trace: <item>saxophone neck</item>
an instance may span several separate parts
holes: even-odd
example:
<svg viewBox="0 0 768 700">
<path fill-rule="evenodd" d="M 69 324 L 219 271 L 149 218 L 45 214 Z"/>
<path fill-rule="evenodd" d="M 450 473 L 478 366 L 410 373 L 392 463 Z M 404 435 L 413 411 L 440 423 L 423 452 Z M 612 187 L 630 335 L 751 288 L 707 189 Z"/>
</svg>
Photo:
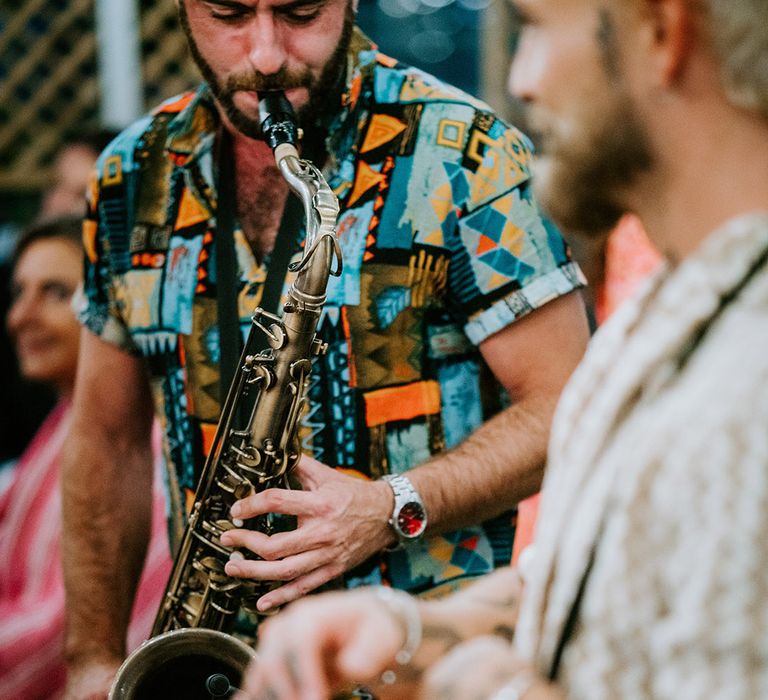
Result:
<svg viewBox="0 0 768 700">
<path fill-rule="evenodd" d="M 259 109 L 263 136 L 273 151 L 276 163 L 292 191 L 302 202 L 306 219 L 305 262 L 309 259 L 317 244 L 328 235 L 333 241 L 334 256 L 337 261 L 336 269 L 329 273 L 337 276 L 340 272 L 341 258 L 335 231 L 339 208 L 338 200 L 319 170 L 310 162 L 299 157 L 297 143 L 300 133 L 295 114 L 290 103 L 282 92 L 260 92 L 259 97 Z"/>
<path fill-rule="evenodd" d="M 262 135 L 272 150 L 277 165 L 290 188 L 303 203 L 307 222 L 308 236 L 313 216 L 312 212 L 315 182 L 310 164 L 300 159 L 298 151 L 298 141 L 301 134 L 295 112 L 283 92 L 277 91 L 259 92 L 259 112 Z"/>
</svg>

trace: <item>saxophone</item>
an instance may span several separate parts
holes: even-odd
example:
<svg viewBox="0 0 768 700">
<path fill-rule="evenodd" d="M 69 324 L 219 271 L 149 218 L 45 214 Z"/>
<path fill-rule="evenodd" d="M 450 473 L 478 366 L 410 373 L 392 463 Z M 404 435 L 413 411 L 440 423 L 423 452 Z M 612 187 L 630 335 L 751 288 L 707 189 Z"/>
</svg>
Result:
<svg viewBox="0 0 768 700">
<path fill-rule="evenodd" d="M 341 274 L 341 253 L 335 230 L 339 207 L 336 197 L 317 168 L 297 155 L 298 130 L 292 108 L 282 92 L 260 94 L 260 114 L 264 136 L 274 153 L 276 163 L 292 190 L 303 202 L 307 230 L 302 258 L 288 268 L 296 274 L 281 318 L 258 308 L 254 311 L 250 330 L 234 378 L 228 390 L 214 440 L 199 481 L 189 518 L 149 640 L 127 657 L 116 675 L 108 698 L 126 700 L 168 697 L 201 698 L 230 697 L 255 651 L 231 633 L 240 610 L 258 621 L 256 601 L 276 583 L 228 577 L 223 568 L 235 551 L 220 544 L 220 534 L 236 526 L 228 512 L 235 501 L 268 488 L 289 488 L 288 475 L 300 457 L 299 420 L 305 405 L 312 358 L 324 354 L 328 347 L 314 333 L 324 304 L 328 277 Z M 245 526 L 271 534 L 276 527 L 272 517 L 267 515 L 248 521 Z M 253 348 L 259 336 L 265 333 L 269 349 L 256 353 Z M 254 556 L 240 552 L 234 556 Z"/>
</svg>

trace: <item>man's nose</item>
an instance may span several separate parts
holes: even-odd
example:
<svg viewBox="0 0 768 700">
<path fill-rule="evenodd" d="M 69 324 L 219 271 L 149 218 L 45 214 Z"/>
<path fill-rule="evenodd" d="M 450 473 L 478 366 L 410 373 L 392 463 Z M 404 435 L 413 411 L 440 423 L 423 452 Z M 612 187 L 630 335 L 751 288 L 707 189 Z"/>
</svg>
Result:
<svg viewBox="0 0 768 700">
<path fill-rule="evenodd" d="M 271 75 L 276 73 L 286 64 L 287 54 L 282 29 L 270 11 L 257 14 L 254 20 L 250 37 L 249 58 L 252 65 L 255 70 L 265 75 Z"/>
<path fill-rule="evenodd" d="M 531 102 L 535 100 L 538 82 L 541 77 L 542 68 L 541 55 L 537 59 L 535 46 L 522 34 L 516 52 L 510 67 L 507 86 L 510 95 L 526 102 Z"/>
</svg>

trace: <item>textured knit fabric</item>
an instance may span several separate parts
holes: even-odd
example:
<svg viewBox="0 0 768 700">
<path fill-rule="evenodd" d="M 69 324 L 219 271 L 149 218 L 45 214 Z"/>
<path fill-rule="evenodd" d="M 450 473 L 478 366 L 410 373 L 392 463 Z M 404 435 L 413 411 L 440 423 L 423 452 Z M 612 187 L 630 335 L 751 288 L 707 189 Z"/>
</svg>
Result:
<svg viewBox="0 0 768 700">
<path fill-rule="evenodd" d="M 60 556 L 61 506 L 59 471 L 63 445 L 70 423 L 70 405 L 62 401 L 49 416 L 16 466 L 10 488 L 0 497 L 0 697 L 4 700 L 53 700 L 61 695 L 66 678 L 63 656 L 65 597 Z M 128 634 L 129 649 L 134 648 L 148 636 L 170 568 L 170 560 L 165 529 L 165 503 L 161 485 L 156 482 L 154 491 L 152 536 Z"/>
<path fill-rule="evenodd" d="M 328 132 L 325 177 L 341 202 L 338 230 L 345 270 L 340 278 L 331 277 L 318 335 L 328 344 L 328 353 L 316 361 L 301 431 L 303 450 L 326 464 L 369 478 L 405 471 L 461 440 L 502 406 L 503 396 L 478 352 L 479 343 L 532 310 L 583 284 L 558 231 L 540 216 L 529 187 L 530 146 L 525 136 L 496 117 L 485 105 L 427 75 L 378 54 L 358 32 L 352 42 L 348 88 Z M 173 536 L 177 538 L 220 412 L 219 353 L 215 254 L 217 179 L 213 154 L 219 120 L 207 87 L 170 101 L 123 133 L 98 162 L 99 179 L 92 190 L 85 242 L 91 259 L 86 271 L 84 322 L 93 332 L 147 359 L 158 413 L 164 425 L 172 491 Z M 378 583 L 384 578 L 407 590 L 421 591 L 482 574 L 509 561 L 513 536 L 509 515 L 488 523 L 431 539 L 365 565 L 351 575 L 351 583 Z M 260 298 L 269 260 L 258 263 L 240 230 L 235 234 L 240 316 L 244 335 Z M 303 233 L 297 232 L 297 255 Z"/>
<path fill-rule="evenodd" d="M 768 696 L 768 391 L 768 266 L 765 262 L 737 296 L 729 297 L 768 248 L 768 215 L 756 214 L 731 221 L 712 235 L 675 270 L 665 266 L 650 279 L 640 297 L 628 303 L 600 330 L 562 397 L 554 423 L 533 567 L 518 629 L 517 645 L 545 673 L 549 672 L 581 582 L 587 576 L 574 630 L 566 644 L 558 679 L 572 698 L 595 700 L 649 698 L 697 700 L 707 698 L 751 700 Z"/>
</svg>

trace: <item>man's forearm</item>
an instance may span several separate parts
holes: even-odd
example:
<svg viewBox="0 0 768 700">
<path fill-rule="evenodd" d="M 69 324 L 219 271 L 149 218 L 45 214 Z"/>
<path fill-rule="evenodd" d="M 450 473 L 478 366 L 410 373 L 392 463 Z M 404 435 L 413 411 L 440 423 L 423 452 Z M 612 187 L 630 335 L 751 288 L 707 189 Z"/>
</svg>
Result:
<svg viewBox="0 0 768 700">
<path fill-rule="evenodd" d="M 125 636 L 137 584 L 145 556 L 151 521 L 152 457 L 148 439 L 145 446 L 121 445 L 111 441 L 94 442 L 93 436 L 80 430 L 76 424 L 68 447 L 62 473 L 63 491 L 63 542 L 62 546 L 67 603 L 67 626 L 65 650 L 69 663 L 75 665 L 91 660 L 118 661 L 125 654 Z"/>
<path fill-rule="evenodd" d="M 512 399 L 512 405 L 481 426 L 457 448 L 409 472 L 409 476 L 425 501 L 433 532 L 449 531 L 467 525 L 480 523 L 509 509 L 538 490 L 541 484 L 552 417 L 562 390 L 583 355 L 589 337 L 583 302 L 578 292 L 572 292 L 549 302 L 483 341 L 479 348 L 485 362 Z"/>
<path fill-rule="evenodd" d="M 409 665 L 397 668 L 398 683 L 394 686 L 377 685 L 373 688 L 375 695 L 383 700 L 400 700 L 416 697 L 426 672 L 456 647 L 477 638 L 495 634 L 507 642 L 511 641 L 517 620 L 522 589 L 522 581 L 516 570 L 506 567 L 483 577 L 468 587 L 446 598 L 419 602 L 418 610 L 421 624 L 421 644 Z"/>
<path fill-rule="evenodd" d="M 430 646 L 434 654 L 443 645 L 442 652 L 458 643 L 480 636 L 495 635 L 511 640 L 514 634 L 523 586 L 519 573 L 511 567 L 505 567 L 483 577 L 468 587 L 446 598 L 434 601 L 424 601 L 420 606 L 423 628 L 424 648 L 419 652 L 426 654 L 422 659 L 426 665 L 435 659 L 429 659 Z"/>
<path fill-rule="evenodd" d="M 538 675 L 529 662 L 520 658 L 511 643 L 517 621 L 520 601 L 523 591 L 523 582 L 516 569 L 506 567 L 484 577 L 468 588 L 446 599 L 420 604 L 424 640 L 408 671 L 410 695 L 387 695 L 387 700 L 397 700 L 418 695 L 426 700 L 449 700 L 455 698 L 482 700 L 491 696 L 506 684 L 514 681 L 516 688 L 525 687 L 524 698 L 532 700 L 564 700 L 565 695 L 559 687 Z"/>
<path fill-rule="evenodd" d="M 557 396 L 544 394 L 524 398 L 485 423 L 456 448 L 409 472 L 409 476 L 426 503 L 430 521 L 429 532 L 444 532 L 485 521 L 510 509 L 539 489 L 542 481 L 549 431 Z"/>
</svg>

